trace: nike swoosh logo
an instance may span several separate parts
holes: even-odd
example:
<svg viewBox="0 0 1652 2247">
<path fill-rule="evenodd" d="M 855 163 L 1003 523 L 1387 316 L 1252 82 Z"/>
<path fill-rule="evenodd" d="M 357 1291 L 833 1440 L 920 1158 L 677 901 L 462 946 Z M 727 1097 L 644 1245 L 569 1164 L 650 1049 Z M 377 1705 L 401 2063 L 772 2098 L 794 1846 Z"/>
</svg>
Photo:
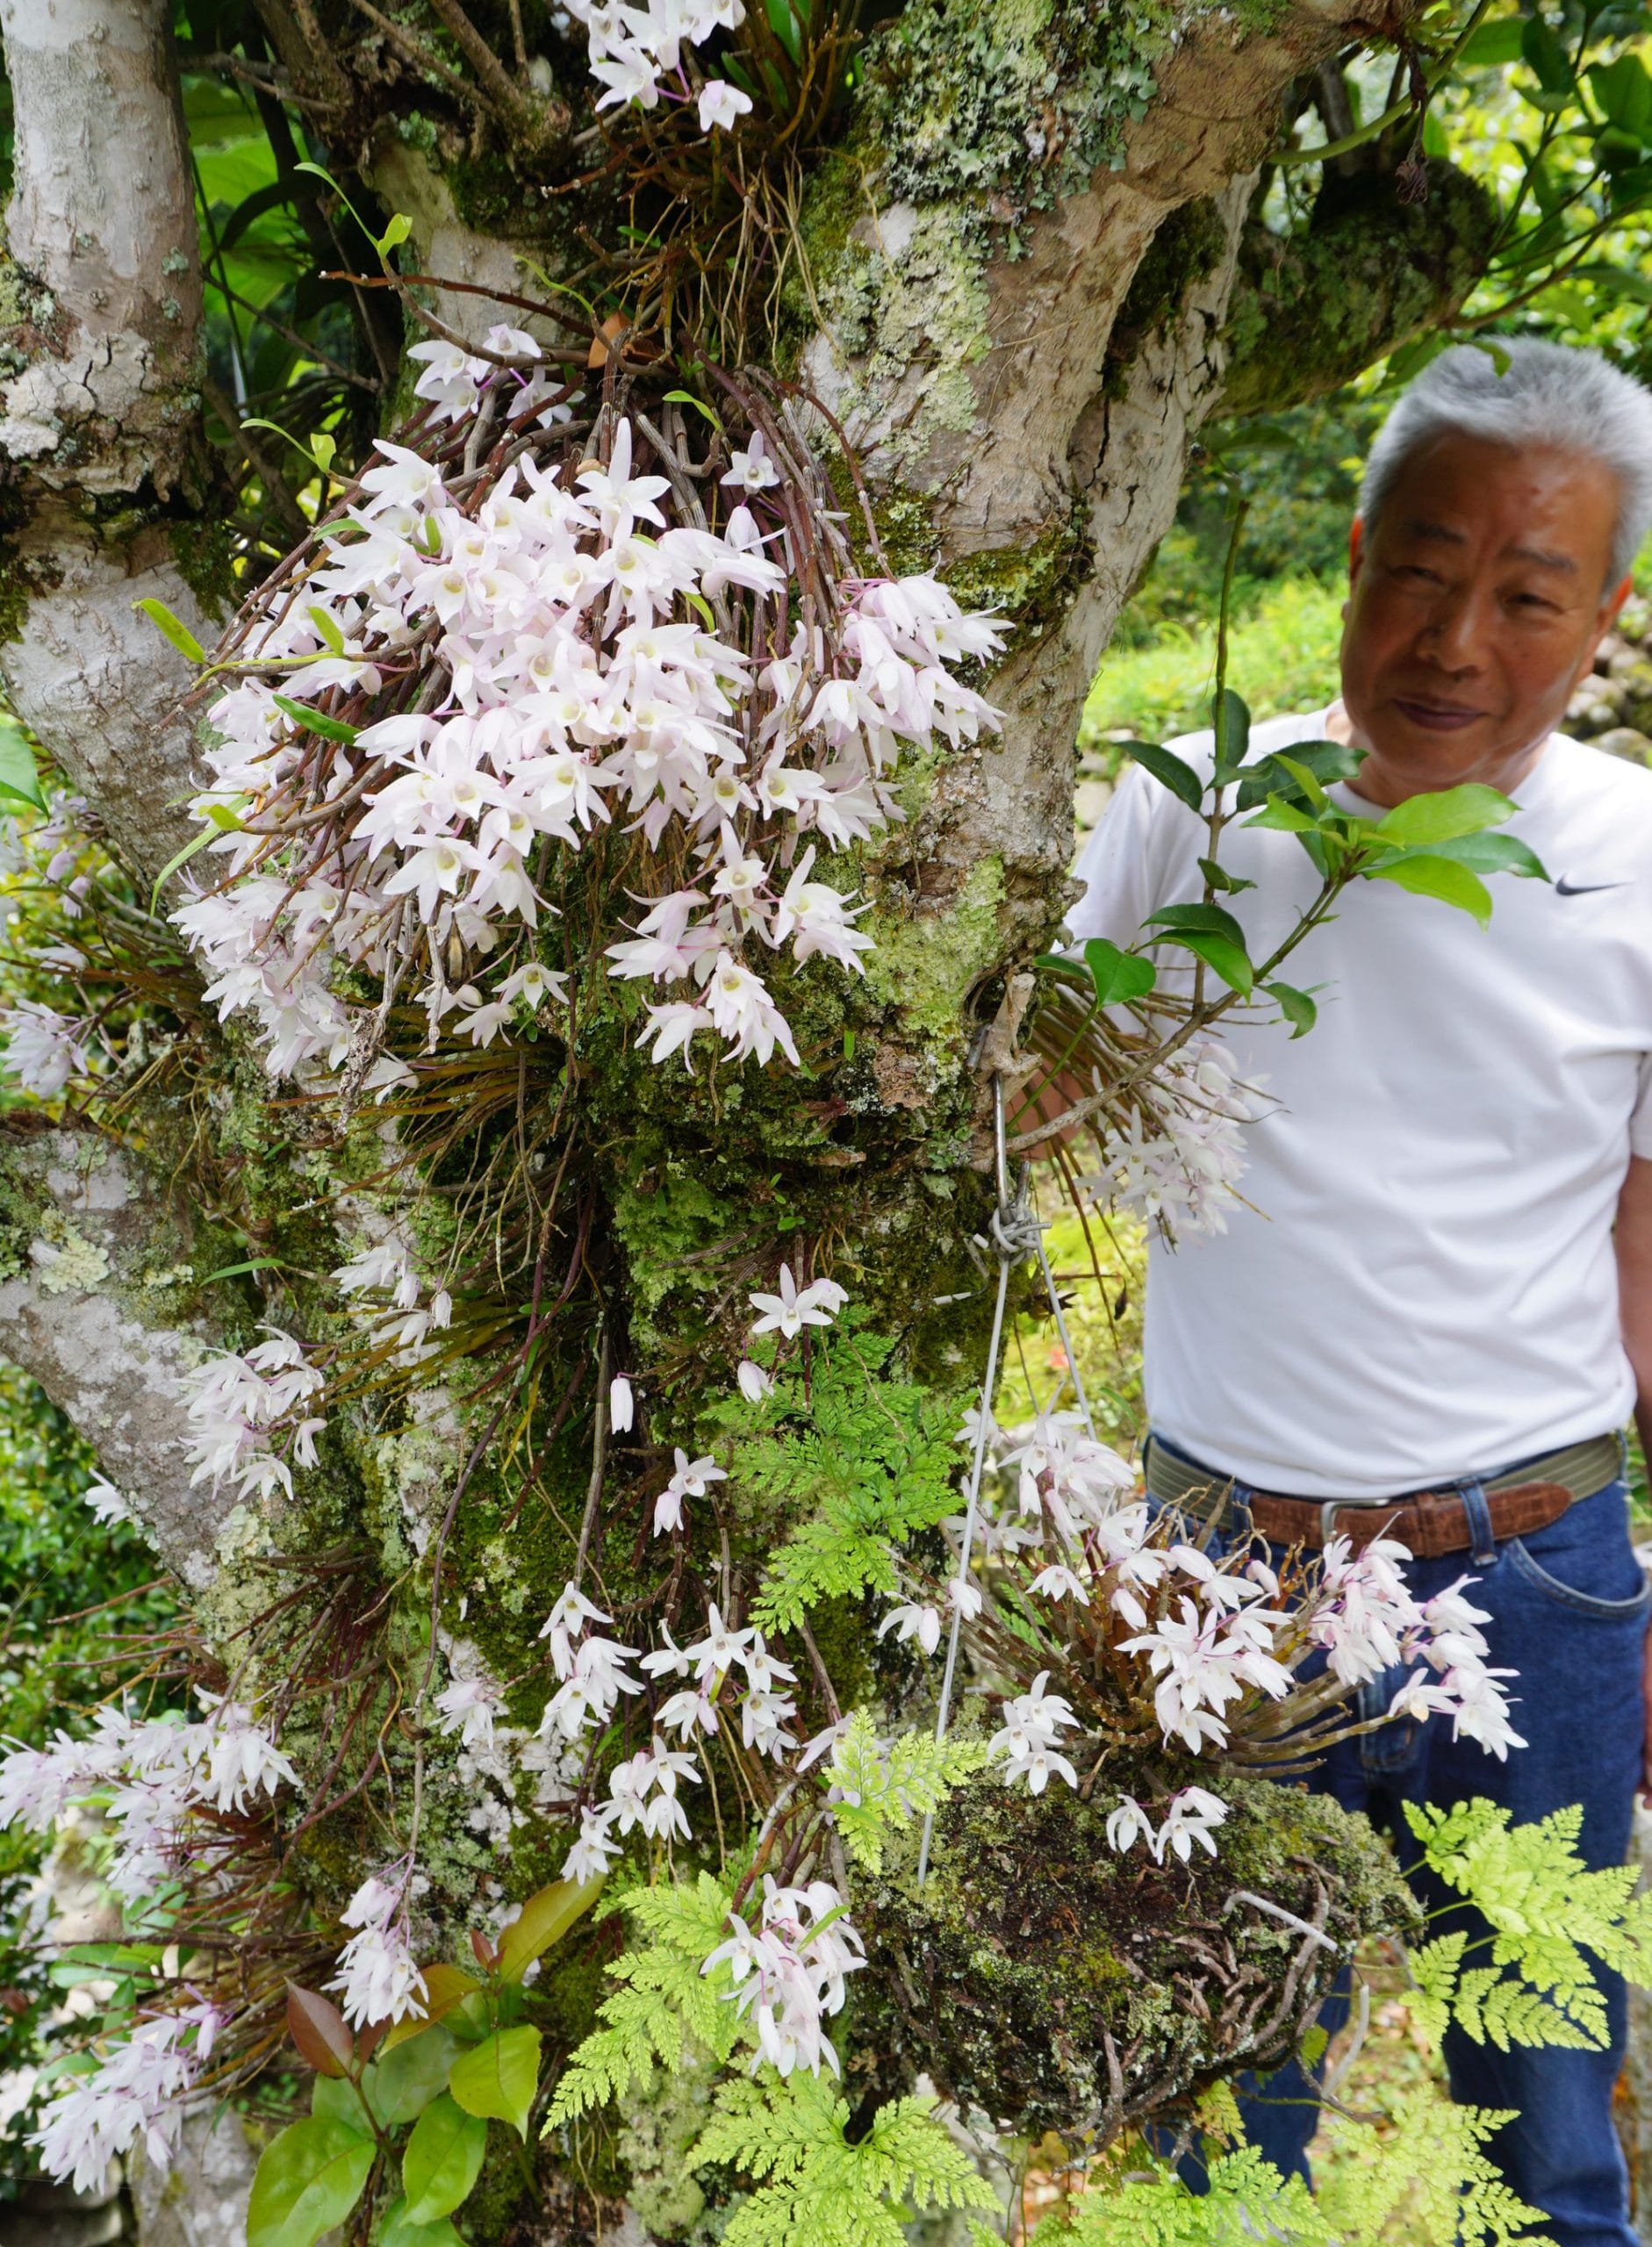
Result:
<svg viewBox="0 0 1652 2247">
<path fill-rule="evenodd" d="M 1618 882 L 1604 884 L 1577 885 L 1562 878 L 1554 884 L 1555 893 L 1566 897 L 1596 893 L 1631 886 L 1628 882 Z"/>
</svg>

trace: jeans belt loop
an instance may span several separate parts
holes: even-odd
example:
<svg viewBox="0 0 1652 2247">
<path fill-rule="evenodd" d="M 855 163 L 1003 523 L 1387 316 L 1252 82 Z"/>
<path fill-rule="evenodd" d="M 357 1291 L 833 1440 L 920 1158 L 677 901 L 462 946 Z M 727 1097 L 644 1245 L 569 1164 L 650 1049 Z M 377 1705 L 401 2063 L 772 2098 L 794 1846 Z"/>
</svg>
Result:
<svg viewBox="0 0 1652 2247">
<path fill-rule="evenodd" d="M 1496 1565 L 1498 1556 L 1489 1504 L 1483 1482 L 1477 1478 L 1469 1478 L 1455 1485 L 1466 1511 L 1471 1542 L 1471 1556 L 1475 1564 L 1483 1568 Z"/>
<path fill-rule="evenodd" d="M 1322 1551 L 1328 1547 L 1336 1533 L 1335 1519 L 1338 1511 L 1347 1502 L 1329 1498 L 1321 1504 L 1319 1510 L 1320 1547 Z"/>
</svg>

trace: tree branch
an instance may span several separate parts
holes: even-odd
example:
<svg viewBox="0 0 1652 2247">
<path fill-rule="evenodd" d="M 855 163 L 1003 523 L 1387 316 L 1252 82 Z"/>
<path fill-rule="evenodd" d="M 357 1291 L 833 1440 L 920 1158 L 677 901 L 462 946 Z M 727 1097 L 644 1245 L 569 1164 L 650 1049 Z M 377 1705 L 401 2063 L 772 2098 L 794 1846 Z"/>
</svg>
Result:
<svg viewBox="0 0 1652 2247">
<path fill-rule="evenodd" d="M 1442 161 L 1429 161 L 1426 201 L 1403 203 L 1390 173 L 1326 181 L 1306 233 L 1282 238 L 1255 221 L 1246 231 L 1226 332 L 1230 358 L 1220 409 L 1227 414 L 1279 410 L 1339 387 L 1402 343 L 1453 318 L 1483 272 L 1497 224 L 1497 211 L 1481 186 Z"/>
</svg>

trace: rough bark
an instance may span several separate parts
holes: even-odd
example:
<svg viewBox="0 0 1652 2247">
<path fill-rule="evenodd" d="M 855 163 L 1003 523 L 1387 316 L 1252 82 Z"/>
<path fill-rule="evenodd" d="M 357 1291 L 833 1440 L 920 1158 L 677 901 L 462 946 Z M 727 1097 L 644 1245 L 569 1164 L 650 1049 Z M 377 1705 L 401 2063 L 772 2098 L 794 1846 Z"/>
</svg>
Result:
<svg viewBox="0 0 1652 2247">
<path fill-rule="evenodd" d="M 229 1497 L 190 1485 L 181 1377 L 219 1335 L 203 1316 L 182 1321 L 172 1306 L 181 1291 L 195 1292 L 175 1260 L 182 1243 L 169 1222 L 166 1186 L 134 1152 L 96 1134 L 67 1131 L 8 1136 L 0 1145 L 8 1276 L 0 1280 L 0 1353 L 35 1378 L 97 1451 L 103 1470 L 128 1499 L 168 1566 L 197 1593 L 205 1590 L 216 1570 L 216 1539 L 233 1510 Z"/>
<path fill-rule="evenodd" d="M 202 298 L 196 225 L 167 7 L 162 0 L 6 0 L 0 19 L 18 126 L 0 319 L 21 370 L 0 387 L 0 456 L 7 463 L 2 671 L 13 700 L 138 867 L 154 872 L 190 831 L 177 799 L 188 782 L 188 726 L 169 715 L 188 681 L 189 667 L 133 604 L 158 597 L 207 639 L 214 636 L 176 550 L 205 493 L 195 359 Z"/>
</svg>

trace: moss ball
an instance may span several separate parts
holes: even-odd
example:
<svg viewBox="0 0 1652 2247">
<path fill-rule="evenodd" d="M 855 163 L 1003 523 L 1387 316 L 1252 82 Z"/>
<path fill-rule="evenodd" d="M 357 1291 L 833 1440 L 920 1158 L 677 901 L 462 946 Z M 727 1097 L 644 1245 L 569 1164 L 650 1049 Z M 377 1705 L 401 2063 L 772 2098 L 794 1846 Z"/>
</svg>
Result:
<svg viewBox="0 0 1652 2247">
<path fill-rule="evenodd" d="M 1108 2143 L 1124 2128 L 1174 2115 L 1218 2071 L 1279 2065 L 1296 2047 L 1341 1968 L 1365 1936 L 1415 1932 L 1419 1913 L 1389 1850 L 1366 1819 L 1301 1788 L 1220 1775 L 1220 1791 L 1231 1807 L 1217 1856 L 1155 1865 L 1142 1847 L 1121 1857 L 1105 1840 L 1105 1809 L 1056 1785 L 1037 1798 L 985 1777 L 955 1791 L 937 1815 L 927 1884 L 917 1888 L 915 1848 L 867 1884 L 856 1909 L 870 1952 L 860 2027 L 910 2073 L 926 2072 L 946 2095 L 988 2114 L 1000 2127 L 1036 2137 L 1046 2129 Z M 1329 1948 L 1237 1892 L 1261 1898 L 1321 1931 Z"/>
</svg>

